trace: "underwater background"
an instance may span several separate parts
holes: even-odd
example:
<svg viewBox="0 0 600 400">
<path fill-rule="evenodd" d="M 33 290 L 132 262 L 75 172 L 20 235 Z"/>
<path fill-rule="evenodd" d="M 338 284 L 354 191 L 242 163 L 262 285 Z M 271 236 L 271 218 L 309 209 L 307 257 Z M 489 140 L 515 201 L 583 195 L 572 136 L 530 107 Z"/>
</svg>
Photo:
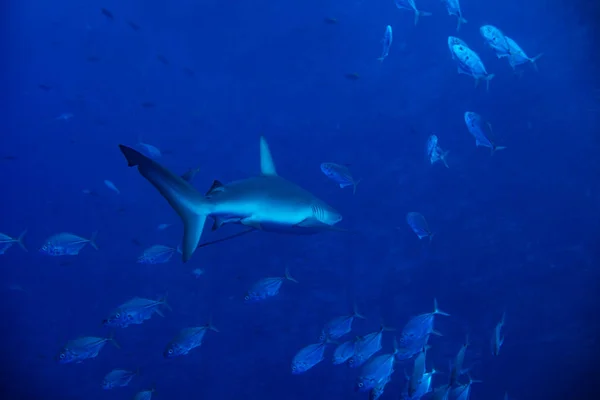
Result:
<svg viewBox="0 0 600 400">
<path fill-rule="evenodd" d="M 377 331 L 382 323 L 397 330 L 383 333 L 383 352 L 391 353 L 393 340 L 411 316 L 432 311 L 434 297 L 450 317 L 436 317 L 436 329 L 444 335 L 431 338 L 426 367 L 441 372 L 433 378 L 435 388 L 448 381 L 448 366 L 468 334 L 471 341 L 464 360 L 474 380 L 471 399 L 595 398 L 599 324 L 600 180 L 598 129 L 600 105 L 596 2 L 532 1 L 460 1 L 467 22 L 456 33 L 456 21 L 438 0 L 417 0 L 418 7 L 434 14 L 414 24 L 412 12 L 398 9 L 392 0 L 227 1 L 214 0 L 47 2 L 26 0 L 4 4 L 2 29 L 4 101 L 0 139 L 0 232 L 15 238 L 26 229 L 25 252 L 16 244 L 0 256 L 0 292 L 2 328 L 1 394 L 5 399 L 128 399 L 143 389 L 156 388 L 152 398 L 366 399 L 369 395 L 352 390 L 359 370 L 330 363 L 334 346 L 327 347 L 324 361 L 300 376 L 291 374 L 290 361 L 303 346 L 317 342 L 324 324 L 334 317 L 351 314 L 354 303 L 366 319 L 354 321 L 351 337 Z M 327 202 L 344 215 L 338 230 L 303 237 L 256 232 L 199 249 L 186 264 L 177 253 L 167 263 L 150 265 L 135 262 L 144 249 L 155 244 L 177 247 L 182 238 L 182 221 L 155 189 L 127 164 L 117 144 L 150 143 L 163 151 L 159 162 L 178 174 L 199 167 L 194 186 L 203 194 L 215 179 L 226 182 L 259 174 L 259 135 L 267 137 L 279 173 Z M 101 324 L 114 308 L 135 296 L 157 299 L 166 294 L 172 311 L 127 329 L 108 329 Z M 478 28 L 485 23 L 500 26 L 532 56 L 543 52 L 535 70 L 526 64 L 518 75 L 484 43 Z M 489 90 L 458 72 L 446 45 L 450 34 L 467 41 L 494 75 Z M 107 337 L 113 333 L 120 349 L 107 345 L 95 359 L 63 366 L 54 359 L 66 342 L 80 336 Z M 183 327 L 203 325 L 211 319 L 220 332 L 208 332 L 203 345 L 183 357 L 164 359 L 163 349 Z M 76 256 L 51 257 L 38 251 L 49 236 L 68 231 L 88 239 L 97 230 L 97 251 L 88 245 Z M 476 147 L 462 117 L 468 109 L 485 116 L 503 150 L 491 156 L 488 148 Z M 279 295 L 258 304 L 245 304 L 243 295 L 260 278 L 282 276 L 287 267 L 299 284 L 284 282 Z M 355 193 L 330 181 L 318 167 L 328 161 L 347 165 L 360 182 Z M 101 388 L 103 377 L 115 367 L 140 371 L 127 387 L 106 391 Z M 381 399 L 400 398 L 412 361 L 400 362 Z M 436 236 L 420 241 L 405 222 L 407 212 L 422 212 Z M 425 158 L 425 143 L 434 132 L 448 153 L 448 168 Z M 490 336 L 505 311 L 504 346 L 497 357 L 490 350 Z M 382 35 L 387 24 L 394 28 L 394 40 L 386 60 L 379 63 Z M 231 224 L 213 232 L 207 227 L 202 241 L 221 239 L 244 229 Z M 112 181 L 119 193 L 104 184 Z"/>
</svg>

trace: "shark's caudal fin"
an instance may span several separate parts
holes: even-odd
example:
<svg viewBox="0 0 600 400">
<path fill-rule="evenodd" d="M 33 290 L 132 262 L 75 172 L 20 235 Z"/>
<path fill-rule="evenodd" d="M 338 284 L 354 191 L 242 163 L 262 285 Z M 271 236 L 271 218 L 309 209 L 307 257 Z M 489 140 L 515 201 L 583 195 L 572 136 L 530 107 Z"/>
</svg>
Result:
<svg viewBox="0 0 600 400">
<path fill-rule="evenodd" d="M 130 167 L 137 166 L 139 172 L 144 177 L 156 188 L 169 203 L 181 218 L 184 224 L 184 235 L 182 245 L 182 257 L 184 262 L 188 261 L 196 248 L 200 239 L 206 219 L 209 213 L 208 203 L 204 197 L 198 192 L 190 184 L 155 161 L 149 158 L 137 151 L 129 147 L 123 145 L 119 145 L 120 149 L 126 158 Z"/>
<path fill-rule="evenodd" d="M 260 157 L 261 171 L 262 175 L 275 176 L 277 175 L 276 169 L 274 164 L 268 144 L 264 136 L 260 136 Z"/>
</svg>

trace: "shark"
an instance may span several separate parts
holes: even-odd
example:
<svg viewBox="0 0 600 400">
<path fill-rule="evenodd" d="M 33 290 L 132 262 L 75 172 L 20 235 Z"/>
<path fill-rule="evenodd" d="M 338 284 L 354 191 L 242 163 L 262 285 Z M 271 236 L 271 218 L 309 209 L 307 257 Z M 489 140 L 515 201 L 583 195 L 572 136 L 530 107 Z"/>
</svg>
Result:
<svg viewBox="0 0 600 400">
<path fill-rule="evenodd" d="M 201 238 L 207 218 L 215 220 L 211 229 L 215 230 L 224 224 L 241 224 L 261 231 L 283 233 L 298 235 L 311 234 L 331 230 L 341 230 L 333 226 L 342 220 L 341 214 L 325 202 L 296 184 L 278 175 L 267 141 L 262 135 L 260 141 L 260 175 L 224 184 L 215 180 L 206 194 L 202 194 L 194 188 L 190 182 L 166 168 L 156 161 L 130 147 L 120 144 L 119 147 L 126 159 L 129 167 L 136 167 L 140 174 L 154 186 L 167 201 L 183 221 L 184 229 L 181 251 L 183 262 L 187 262 L 195 251 Z"/>
</svg>

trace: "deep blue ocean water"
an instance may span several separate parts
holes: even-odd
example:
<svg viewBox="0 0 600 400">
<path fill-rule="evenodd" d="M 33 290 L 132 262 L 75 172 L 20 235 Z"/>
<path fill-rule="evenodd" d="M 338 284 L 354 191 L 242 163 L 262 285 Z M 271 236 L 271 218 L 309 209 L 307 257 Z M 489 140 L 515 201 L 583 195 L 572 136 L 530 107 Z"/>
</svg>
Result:
<svg viewBox="0 0 600 400">
<path fill-rule="evenodd" d="M 460 1 L 467 23 L 456 34 L 456 21 L 437 0 L 418 0 L 419 8 L 434 13 L 414 26 L 412 13 L 395 8 L 393 0 L 337 0 L 222 2 L 213 0 L 48 2 L 26 0 L 3 5 L 3 125 L 0 137 L 0 232 L 16 237 L 26 228 L 27 254 L 16 245 L 0 256 L 2 339 L 2 399 L 126 399 L 154 385 L 156 399 L 368 399 L 368 395 L 352 391 L 358 370 L 331 365 L 331 347 L 324 361 L 303 375 L 291 375 L 290 362 L 300 347 L 317 342 L 324 323 L 357 307 L 368 319 L 355 322 L 353 335 L 376 331 L 381 321 L 399 331 L 411 316 L 432 310 L 434 297 L 452 317 L 436 317 L 436 327 L 444 336 L 431 338 L 427 365 L 444 373 L 434 377 L 435 387 L 447 381 L 447 366 L 469 333 L 472 344 L 465 359 L 475 380 L 471 399 L 534 398 L 585 398 L 597 368 L 600 208 L 598 45 L 594 3 L 559 1 Z M 149 244 L 179 245 L 182 222 L 155 189 L 125 162 L 117 144 L 135 145 L 140 139 L 164 151 L 159 161 L 177 173 L 200 167 L 194 185 L 203 193 L 215 179 L 226 182 L 259 174 L 258 136 L 267 137 L 279 174 L 309 190 L 343 213 L 342 232 L 326 232 L 308 237 L 259 232 L 199 249 L 187 264 L 177 255 L 167 264 L 141 265 L 135 259 Z M 121 349 L 107 345 L 96 358 L 80 364 L 59 365 L 54 358 L 68 340 L 85 335 L 107 336 L 112 332 L 100 324 L 116 306 L 135 296 L 155 298 L 166 293 L 173 312 L 114 332 Z M 532 56 L 542 52 L 537 72 L 526 65 L 520 78 L 484 44 L 477 28 L 487 23 L 501 27 Z M 489 89 L 458 73 L 447 48 L 447 35 L 460 36 L 479 54 L 494 76 Z M 182 357 L 165 361 L 162 350 L 181 328 L 207 323 L 210 315 L 221 333 L 208 332 L 203 346 Z M 86 246 L 77 257 L 50 257 L 37 252 L 48 236 L 65 230 L 87 238 L 97 230 L 99 251 Z M 244 304 L 243 295 L 260 277 L 281 275 L 287 266 L 300 284 L 284 282 L 280 295 L 261 304 Z M 463 112 L 476 111 L 492 123 L 497 142 L 508 148 L 495 154 L 475 145 L 464 124 Z M 326 178 L 318 168 L 326 160 L 349 165 L 354 175 L 362 180 L 355 195 Z M 129 387 L 103 391 L 101 381 L 112 368 L 141 369 Z M 423 213 L 436 235 L 431 243 L 417 238 L 404 221 L 409 210 Z M 448 155 L 449 168 L 425 160 L 426 137 L 435 132 Z M 411 362 L 400 363 L 382 399 L 399 398 Z M 505 343 L 497 358 L 490 351 L 491 331 L 506 310 Z M 394 28 L 394 40 L 388 58 L 380 64 L 381 38 L 387 24 Z M 204 242 L 241 231 L 237 226 L 226 226 L 216 232 L 205 231 Z M 394 332 L 384 332 L 384 352 L 391 351 Z M 112 180 L 122 193 L 111 192 L 102 181 Z M 206 271 L 198 280 L 190 272 L 197 267 Z M 156 230 L 160 223 L 174 224 L 163 231 Z M 56 119 L 67 112 L 72 119 Z"/>
</svg>

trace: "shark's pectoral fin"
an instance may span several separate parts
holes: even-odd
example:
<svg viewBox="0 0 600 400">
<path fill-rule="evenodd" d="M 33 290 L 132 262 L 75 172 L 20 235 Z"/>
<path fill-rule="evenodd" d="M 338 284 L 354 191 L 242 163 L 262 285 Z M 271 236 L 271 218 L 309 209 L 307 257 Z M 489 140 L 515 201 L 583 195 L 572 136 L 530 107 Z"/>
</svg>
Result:
<svg viewBox="0 0 600 400">
<path fill-rule="evenodd" d="M 209 196 L 217 192 L 221 192 L 225 190 L 225 188 L 223 184 L 219 181 L 218 180 L 214 180 L 213 183 L 209 189 L 206 193 L 205 196 Z"/>
<path fill-rule="evenodd" d="M 270 151 L 269 146 L 264 136 L 260 136 L 260 155 L 261 173 L 264 175 L 276 176 L 277 174 L 275 166 Z"/>
<path fill-rule="evenodd" d="M 262 230 L 262 226 L 261 226 L 259 221 L 255 220 L 252 216 L 245 218 L 240 221 L 243 225 L 251 227 L 258 230 Z"/>
</svg>

